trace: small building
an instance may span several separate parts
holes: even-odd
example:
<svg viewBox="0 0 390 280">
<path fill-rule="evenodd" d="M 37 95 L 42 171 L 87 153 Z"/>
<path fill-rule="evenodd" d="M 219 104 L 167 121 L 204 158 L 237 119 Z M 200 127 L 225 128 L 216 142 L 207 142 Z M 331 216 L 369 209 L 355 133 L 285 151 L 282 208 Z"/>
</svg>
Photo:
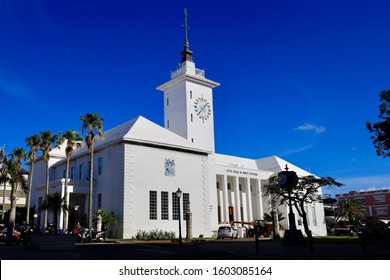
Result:
<svg viewBox="0 0 390 280">
<path fill-rule="evenodd" d="M 390 221 L 390 188 L 385 189 L 368 191 L 350 191 L 349 193 L 341 194 L 336 194 L 336 199 L 339 201 L 347 199 L 353 199 L 361 201 L 367 209 L 367 214 L 371 216 L 376 216 L 382 220 L 386 222 Z"/>
<path fill-rule="evenodd" d="M 10 198 L 11 190 L 11 186 L 9 183 L 3 184 L 5 183 L 1 183 L 0 186 L 0 212 L 1 216 L 0 217 L 2 217 L 2 212 L 4 208 L 4 212 L 8 211 L 11 207 Z M 24 191 L 22 190 L 17 190 L 16 193 L 16 207 L 25 207 L 26 205 L 26 195 Z"/>
</svg>

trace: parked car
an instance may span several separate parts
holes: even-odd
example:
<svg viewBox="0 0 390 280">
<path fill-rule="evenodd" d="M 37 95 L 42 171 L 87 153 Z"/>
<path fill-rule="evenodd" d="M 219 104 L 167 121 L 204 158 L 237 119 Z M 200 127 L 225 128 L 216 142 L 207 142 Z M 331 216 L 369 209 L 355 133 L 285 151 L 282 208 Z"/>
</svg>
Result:
<svg viewBox="0 0 390 280">
<path fill-rule="evenodd" d="M 227 225 L 225 226 L 220 226 L 218 230 L 217 237 L 217 239 L 224 239 L 225 237 L 233 239 L 234 238 L 236 238 L 237 240 L 238 235 L 237 231 L 234 227 Z"/>
<path fill-rule="evenodd" d="M 338 236 L 355 236 L 361 233 L 364 228 L 365 227 L 359 226 L 349 226 L 342 228 L 338 227 L 334 229 L 335 235 Z"/>
</svg>

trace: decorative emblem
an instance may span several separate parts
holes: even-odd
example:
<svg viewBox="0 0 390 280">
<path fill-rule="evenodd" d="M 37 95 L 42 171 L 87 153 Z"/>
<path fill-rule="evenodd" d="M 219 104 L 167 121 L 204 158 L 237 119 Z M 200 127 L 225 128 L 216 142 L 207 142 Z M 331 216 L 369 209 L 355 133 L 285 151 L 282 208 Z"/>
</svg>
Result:
<svg viewBox="0 0 390 280">
<path fill-rule="evenodd" d="M 165 176 L 175 176 L 175 160 L 167 159 L 165 159 Z"/>
</svg>

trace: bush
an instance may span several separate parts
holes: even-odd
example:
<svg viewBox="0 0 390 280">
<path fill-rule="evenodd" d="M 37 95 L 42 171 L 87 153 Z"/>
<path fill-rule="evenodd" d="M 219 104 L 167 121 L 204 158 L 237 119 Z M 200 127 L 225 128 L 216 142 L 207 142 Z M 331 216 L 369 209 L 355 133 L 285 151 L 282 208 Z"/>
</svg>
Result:
<svg viewBox="0 0 390 280">
<path fill-rule="evenodd" d="M 170 240 L 175 239 L 175 232 L 169 232 L 156 229 L 148 232 L 143 230 L 138 230 L 138 231 L 135 237 L 136 240 Z"/>
</svg>

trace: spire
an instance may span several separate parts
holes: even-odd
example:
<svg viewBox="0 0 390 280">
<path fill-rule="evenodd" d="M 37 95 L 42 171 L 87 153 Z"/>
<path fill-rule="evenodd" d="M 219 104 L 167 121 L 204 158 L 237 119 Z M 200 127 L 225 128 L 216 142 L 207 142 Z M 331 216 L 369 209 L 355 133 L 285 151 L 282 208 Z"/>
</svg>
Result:
<svg viewBox="0 0 390 280">
<path fill-rule="evenodd" d="M 188 61 L 193 62 L 192 56 L 192 52 L 189 48 L 188 34 L 188 30 L 189 28 L 187 22 L 187 11 L 188 10 L 184 9 L 184 24 L 183 26 L 185 33 L 184 49 L 181 53 L 182 56 L 181 61 L 182 62 Z"/>
</svg>

